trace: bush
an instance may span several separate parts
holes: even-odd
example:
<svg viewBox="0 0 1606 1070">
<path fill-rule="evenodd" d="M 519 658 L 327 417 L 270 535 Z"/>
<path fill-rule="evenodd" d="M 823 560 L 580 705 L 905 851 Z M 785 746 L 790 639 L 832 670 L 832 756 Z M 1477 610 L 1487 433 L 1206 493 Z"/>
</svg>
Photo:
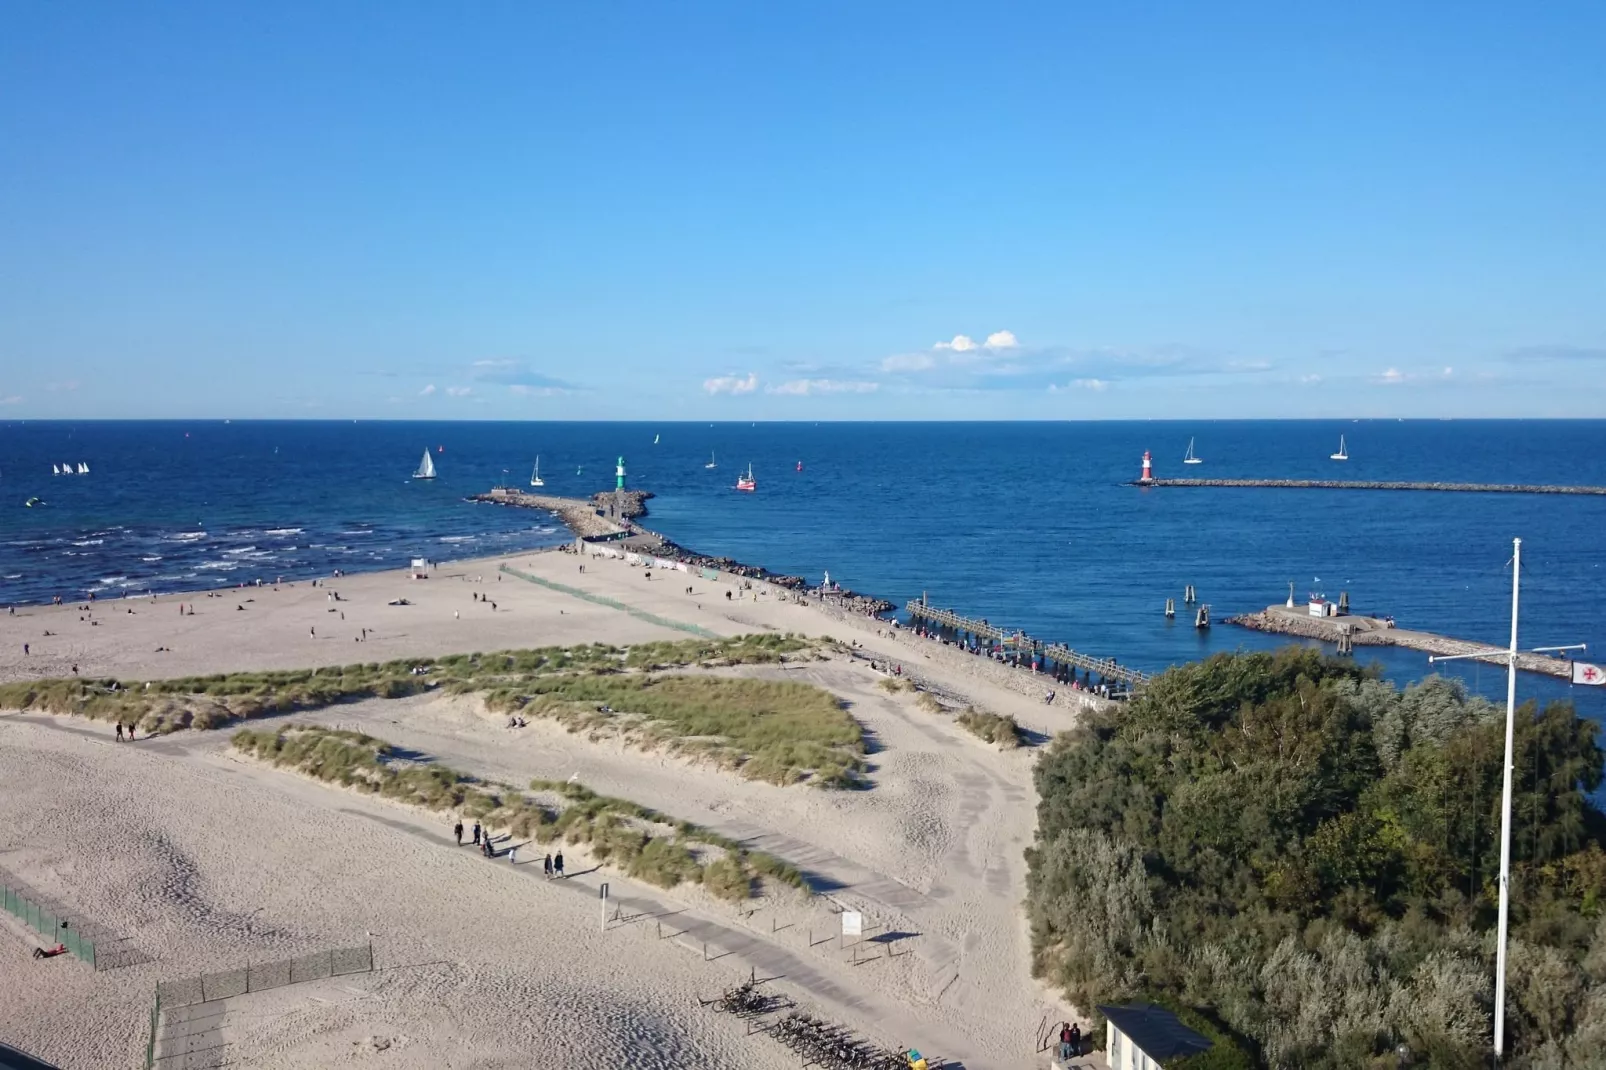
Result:
<svg viewBox="0 0 1606 1070">
<path fill-rule="evenodd" d="M 1077 729 L 1062 735 L 1038 764 L 1039 815 L 1036 845 L 1029 851 L 1028 904 L 1036 970 L 1081 1006 L 1143 995 L 1200 1013 L 1229 1040 L 1186 1066 L 1371 1067 L 1377 1059 L 1397 1067 L 1402 1044 L 1410 1066 L 1479 1067 L 1490 1044 L 1490 981 L 1504 720 L 1452 682 L 1430 679 L 1399 692 L 1353 664 L 1292 647 L 1274 654 L 1221 655 L 1164 673 L 1126 707 L 1087 715 Z M 1594 727 L 1563 702 L 1539 709 L 1531 702 L 1518 714 L 1515 738 L 1513 872 L 1508 1025 L 1513 1065 L 1565 1065 L 1606 1031 L 1606 932 L 1598 921 L 1606 878 L 1606 818 L 1593 799 L 1604 775 Z"/>
</svg>

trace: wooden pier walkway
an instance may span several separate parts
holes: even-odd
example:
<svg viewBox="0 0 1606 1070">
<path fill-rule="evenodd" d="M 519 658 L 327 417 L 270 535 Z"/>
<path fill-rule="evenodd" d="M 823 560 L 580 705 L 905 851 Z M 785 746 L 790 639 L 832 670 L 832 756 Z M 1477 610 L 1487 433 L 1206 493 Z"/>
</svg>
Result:
<svg viewBox="0 0 1606 1070">
<path fill-rule="evenodd" d="M 1144 487 L 1300 488 L 1305 489 L 1423 491 L 1519 494 L 1606 496 L 1606 487 L 1586 486 L 1458 483 L 1432 482 L 1313 480 L 1281 479 L 1137 479 L 1128 485 Z"/>
<path fill-rule="evenodd" d="M 965 617 L 951 610 L 931 606 L 923 597 L 907 603 L 905 609 L 913 619 L 948 630 L 956 638 L 967 634 L 981 640 L 995 642 L 1011 652 L 1044 658 L 1046 664 L 1069 667 L 1097 674 L 1107 682 L 1123 684 L 1134 690 L 1149 682 L 1149 675 L 1119 664 L 1112 658 L 1098 658 L 1077 652 L 1061 644 L 1047 644 L 1018 630 L 1007 629 L 984 620 Z"/>
</svg>

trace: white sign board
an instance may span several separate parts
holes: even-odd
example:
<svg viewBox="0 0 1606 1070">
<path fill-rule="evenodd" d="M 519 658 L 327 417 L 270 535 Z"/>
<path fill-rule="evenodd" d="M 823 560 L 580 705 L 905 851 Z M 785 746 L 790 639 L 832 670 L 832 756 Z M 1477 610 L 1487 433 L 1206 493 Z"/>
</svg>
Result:
<svg viewBox="0 0 1606 1070">
<path fill-rule="evenodd" d="M 861 912 L 853 911 L 844 911 L 841 915 L 843 936 L 861 936 L 863 928 L 863 918 Z"/>
</svg>

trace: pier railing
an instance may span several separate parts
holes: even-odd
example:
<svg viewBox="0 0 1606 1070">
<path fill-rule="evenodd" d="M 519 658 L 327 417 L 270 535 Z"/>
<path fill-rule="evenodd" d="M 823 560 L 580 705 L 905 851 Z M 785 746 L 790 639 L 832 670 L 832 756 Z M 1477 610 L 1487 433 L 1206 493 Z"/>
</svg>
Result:
<svg viewBox="0 0 1606 1070">
<path fill-rule="evenodd" d="M 923 598 L 907 602 L 905 609 L 912 619 L 948 629 L 956 634 L 968 634 L 982 640 L 994 641 L 1006 648 L 1020 653 L 1039 656 L 1056 664 L 1099 674 L 1106 681 L 1122 683 L 1133 690 L 1149 682 L 1149 676 L 1135 669 L 1120 665 L 1112 659 L 1095 657 L 1081 653 L 1061 644 L 1046 644 L 1018 630 L 1007 629 L 980 619 L 969 618 L 949 610 L 932 606 Z"/>
</svg>

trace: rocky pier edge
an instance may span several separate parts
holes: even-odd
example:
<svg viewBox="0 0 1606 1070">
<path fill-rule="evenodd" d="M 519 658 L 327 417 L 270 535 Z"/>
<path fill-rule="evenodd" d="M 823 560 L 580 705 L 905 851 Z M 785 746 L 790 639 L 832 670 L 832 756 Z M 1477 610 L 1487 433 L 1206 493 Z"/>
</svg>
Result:
<svg viewBox="0 0 1606 1070">
<path fill-rule="evenodd" d="M 1258 612 L 1225 617 L 1221 622 L 1263 632 L 1337 643 L 1341 634 L 1339 624 L 1351 624 L 1351 640 L 1357 646 L 1392 646 L 1416 650 L 1433 655 L 1458 655 L 1496 649 L 1496 644 L 1478 643 L 1420 631 L 1383 626 L 1382 622 L 1366 617 L 1344 617 L 1330 618 L 1302 617 L 1277 605 Z M 1530 672 L 1570 679 L 1571 663 L 1567 659 L 1520 652 L 1517 661 L 1518 668 Z M 1477 660 L 1503 664 L 1506 656 L 1502 653 Z"/>
<path fill-rule="evenodd" d="M 887 600 L 841 588 L 826 592 L 810 586 L 804 577 L 771 572 L 762 566 L 745 564 L 728 557 L 706 555 L 680 545 L 662 534 L 631 522 L 648 515 L 647 501 L 655 495 L 644 490 L 599 491 L 590 500 L 529 493 L 520 489 L 498 487 L 488 493 L 471 496 L 469 500 L 507 506 L 542 509 L 556 514 L 577 537 L 618 540 L 629 549 L 700 568 L 712 569 L 747 579 L 759 580 L 794 591 L 806 591 L 849 613 L 878 616 L 893 611 L 897 605 Z M 604 514 L 617 503 L 617 514 L 625 519 L 625 523 L 616 522 Z"/>
<path fill-rule="evenodd" d="M 1571 485 L 1536 485 L 1390 481 L 1301 480 L 1291 479 L 1204 479 L 1158 478 L 1132 481 L 1127 485 L 1143 487 L 1295 488 L 1300 489 L 1416 491 L 1525 494 L 1606 496 L 1606 487 Z"/>
</svg>

